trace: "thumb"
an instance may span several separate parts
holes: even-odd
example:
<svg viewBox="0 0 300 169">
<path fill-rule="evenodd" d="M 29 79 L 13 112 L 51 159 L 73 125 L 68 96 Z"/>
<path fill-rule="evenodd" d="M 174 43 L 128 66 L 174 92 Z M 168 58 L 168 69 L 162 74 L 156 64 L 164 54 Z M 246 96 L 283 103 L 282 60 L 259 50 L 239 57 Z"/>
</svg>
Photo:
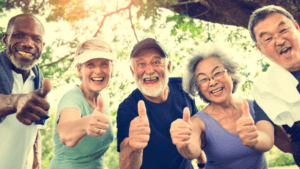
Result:
<svg viewBox="0 0 300 169">
<path fill-rule="evenodd" d="M 51 83 L 49 79 L 47 78 L 46 77 L 43 81 L 41 92 L 42 97 L 46 97 L 46 96 L 51 90 Z"/>
<path fill-rule="evenodd" d="M 183 119 L 185 122 L 189 122 L 190 120 L 190 112 L 188 107 L 185 107 L 183 111 Z"/>
<path fill-rule="evenodd" d="M 249 106 L 246 100 L 243 100 L 242 103 L 242 116 L 245 117 L 252 117 L 249 110 Z"/>
<path fill-rule="evenodd" d="M 97 110 L 101 113 L 105 114 L 104 107 L 104 102 L 102 96 L 99 94 L 97 98 L 97 106 L 96 110 Z"/>
<path fill-rule="evenodd" d="M 147 118 L 146 108 L 143 100 L 140 100 L 138 103 L 138 111 L 139 117 L 146 118 Z"/>
</svg>

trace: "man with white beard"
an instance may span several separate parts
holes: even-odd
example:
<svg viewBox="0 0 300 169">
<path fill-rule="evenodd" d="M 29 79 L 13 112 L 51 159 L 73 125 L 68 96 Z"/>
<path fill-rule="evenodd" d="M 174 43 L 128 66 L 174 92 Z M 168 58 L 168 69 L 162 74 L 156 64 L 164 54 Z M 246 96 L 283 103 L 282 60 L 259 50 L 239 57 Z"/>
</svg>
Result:
<svg viewBox="0 0 300 169">
<path fill-rule="evenodd" d="M 181 84 L 182 78 L 168 78 L 171 66 L 171 62 L 168 60 L 168 56 L 162 46 L 154 39 L 148 38 L 141 41 L 135 45 L 131 53 L 131 64 L 130 68 L 137 85 L 138 89 L 134 90 L 119 106 L 117 114 L 117 123 L 118 131 L 117 135 L 119 156 L 119 166 L 123 169 L 182 169 L 193 169 L 192 163 L 181 156 L 172 142 L 169 131 L 171 123 L 175 120 L 182 117 L 184 108 L 188 106 L 192 116 L 198 111 L 194 102 L 182 89 Z M 205 159 L 197 159 L 202 163 L 206 160 Z"/>
</svg>

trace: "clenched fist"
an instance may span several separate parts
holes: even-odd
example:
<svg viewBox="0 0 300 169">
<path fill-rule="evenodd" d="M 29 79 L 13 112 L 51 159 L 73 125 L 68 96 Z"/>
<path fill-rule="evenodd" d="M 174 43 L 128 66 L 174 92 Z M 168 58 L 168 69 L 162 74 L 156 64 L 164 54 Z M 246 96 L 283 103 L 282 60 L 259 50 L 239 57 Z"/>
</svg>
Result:
<svg viewBox="0 0 300 169">
<path fill-rule="evenodd" d="M 138 112 L 139 116 L 138 116 L 131 121 L 129 129 L 129 145 L 135 150 L 143 150 L 148 144 L 148 142 L 150 138 L 150 128 L 145 106 L 144 101 L 140 100 L 138 103 Z"/>
<path fill-rule="evenodd" d="M 242 141 L 243 145 L 247 146 L 251 148 L 255 146 L 258 142 L 258 135 L 259 135 L 253 119 L 249 111 L 249 107 L 247 101 L 245 100 L 243 100 L 242 105 L 242 116 L 237 120 L 236 125 L 236 129 L 241 141 Z"/>
<path fill-rule="evenodd" d="M 92 114 L 90 116 L 86 131 L 87 131 L 87 134 L 93 137 L 98 137 L 104 134 L 106 134 L 105 133 L 109 126 L 110 118 L 105 114 L 103 98 L 99 95 L 97 99 L 97 106 L 94 110 Z"/>
<path fill-rule="evenodd" d="M 47 116 L 47 112 L 50 107 L 49 103 L 45 99 L 47 95 L 51 90 L 51 85 L 50 80 L 46 78 L 46 79 L 43 80 L 42 88 L 31 92 L 28 94 L 24 94 L 20 95 L 19 99 L 15 102 L 14 106 L 16 110 L 16 118 L 22 123 L 26 125 L 30 125 L 33 122 L 39 122 L 42 117 L 46 117 Z"/>
<path fill-rule="evenodd" d="M 191 142 L 191 137 L 193 125 L 190 119 L 190 115 L 189 108 L 186 107 L 183 112 L 183 117 L 182 119 L 178 119 L 171 123 L 170 132 L 173 144 L 176 145 L 177 148 L 187 147 Z"/>
</svg>

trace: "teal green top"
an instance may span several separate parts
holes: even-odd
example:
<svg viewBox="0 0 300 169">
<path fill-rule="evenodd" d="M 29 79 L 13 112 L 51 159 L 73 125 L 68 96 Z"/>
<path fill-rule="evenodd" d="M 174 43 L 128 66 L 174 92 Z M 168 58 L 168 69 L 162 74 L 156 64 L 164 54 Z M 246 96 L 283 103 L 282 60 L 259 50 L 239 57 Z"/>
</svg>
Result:
<svg viewBox="0 0 300 169">
<path fill-rule="evenodd" d="M 58 108 L 56 119 L 55 131 L 54 138 L 54 156 L 50 165 L 50 169 L 104 169 L 104 161 L 103 156 L 106 151 L 109 147 L 114 137 L 112 129 L 112 125 L 113 124 L 109 123 L 109 128 L 107 129 L 105 134 L 99 137 L 92 137 L 88 135 L 82 139 L 78 145 L 72 148 L 68 147 L 60 142 L 60 138 L 57 132 L 57 125 L 59 118 L 60 112 L 64 109 L 70 107 L 75 107 L 81 111 L 81 117 L 86 116 L 92 114 L 93 111 L 88 104 L 81 90 L 77 85 L 72 90 L 68 91 L 62 98 L 59 103 Z M 101 92 L 101 94 L 105 103 L 105 114 L 110 117 L 107 97 Z"/>
</svg>

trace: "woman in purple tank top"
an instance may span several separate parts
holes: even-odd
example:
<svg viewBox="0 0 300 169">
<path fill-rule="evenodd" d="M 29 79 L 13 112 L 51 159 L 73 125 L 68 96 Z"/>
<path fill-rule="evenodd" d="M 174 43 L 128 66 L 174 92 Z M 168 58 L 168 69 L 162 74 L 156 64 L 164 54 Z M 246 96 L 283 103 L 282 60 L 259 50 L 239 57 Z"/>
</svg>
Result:
<svg viewBox="0 0 300 169">
<path fill-rule="evenodd" d="M 202 51 L 196 54 L 189 62 L 187 68 L 187 72 L 183 79 L 183 89 L 192 96 L 199 96 L 206 102 L 210 104 L 191 118 L 188 109 L 183 110 L 183 119 L 178 119 L 172 123 L 170 131 L 172 140 L 175 145 L 182 156 L 190 160 L 199 157 L 204 150 L 207 158 L 206 169 L 213 169 L 217 168 L 228 169 L 263 169 L 268 168 L 264 154 L 260 153 L 266 146 L 262 140 L 265 133 L 257 130 L 253 120 L 254 116 L 252 102 L 248 102 L 243 99 L 234 98 L 233 94 L 239 81 L 237 74 L 238 65 L 231 60 L 225 52 L 218 47 L 214 46 L 200 48 Z"/>
</svg>

